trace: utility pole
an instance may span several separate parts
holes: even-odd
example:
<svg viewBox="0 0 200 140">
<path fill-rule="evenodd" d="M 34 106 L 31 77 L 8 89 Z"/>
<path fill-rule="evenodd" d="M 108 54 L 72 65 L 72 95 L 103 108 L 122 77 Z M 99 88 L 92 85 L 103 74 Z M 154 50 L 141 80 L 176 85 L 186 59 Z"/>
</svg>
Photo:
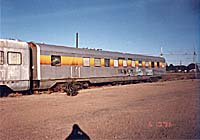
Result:
<svg viewBox="0 0 200 140">
<path fill-rule="evenodd" d="M 78 48 L 78 31 L 76 34 L 76 48 Z"/>
<path fill-rule="evenodd" d="M 195 46 L 194 48 L 194 55 L 193 59 L 195 66 L 195 76 L 197 79 L 197 56 Z"/>
<path fill-rule="evenodd" d="M 160 57 L 163 57 L 163 48 L 161 46 L 161 50 Z"/>
</svg>

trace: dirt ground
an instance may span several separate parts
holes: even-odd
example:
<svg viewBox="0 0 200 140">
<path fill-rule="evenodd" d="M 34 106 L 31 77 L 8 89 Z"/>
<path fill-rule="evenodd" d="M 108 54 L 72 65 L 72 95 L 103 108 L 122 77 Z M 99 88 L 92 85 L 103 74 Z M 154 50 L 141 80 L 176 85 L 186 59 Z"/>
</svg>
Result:
<svg viewBox="0 0 200 140">
<path fill-rule="evenodd" d="M 44 139 L 57 140 L 63 140 L 68 137 L 72 130 L 72 126 L 76 124 L 89 136 L 91 140 L 134 140 L 157 139 L 200 139 L 200 80 L 194 80 L 183 80 L 148 83 L 135 84 L 119 86 L 105 87 L 91 89 L 81 90 L 77 96 L 72 97 L 62 94 L 54 93 L 49 95 L 45 94 L 15 97 L 0 98 L 0 140 L 40 140 Z"/>
</svg>

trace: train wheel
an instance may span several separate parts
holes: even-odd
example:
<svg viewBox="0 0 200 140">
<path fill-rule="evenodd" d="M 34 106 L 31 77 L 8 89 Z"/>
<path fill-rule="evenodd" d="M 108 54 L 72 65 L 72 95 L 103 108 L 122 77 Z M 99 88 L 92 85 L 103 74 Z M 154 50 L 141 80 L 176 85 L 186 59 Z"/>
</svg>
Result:
<svg viewBox="0 0 200 140">
<path fill-rule="evenodd" d="M 68 90 L 71 96 L 73 96 L 77 95 L 78 90 L 75 84 L 71 83 L 68 85 Z"/>
<path fill-rule="evenodd" d="M 89 83 L 87 82 L 86 82 L 82 84 L 82 88 L 87 89 L 89 87 Z"/>
<path fill-rule="evenodd" d="M 78 88 L 76 84 L 77 83 L 72 82 L 70 83 L 66 83 L 64 86 L 64 91 L 68 94 L 66 95 L 73 96 L 74 96 L 78 94 Z"/>
<path fill-rule="evenodd" d="M 0 97 L 3 97 L 3 93 L 1 89 L 0 92 Z"/>
</svg>

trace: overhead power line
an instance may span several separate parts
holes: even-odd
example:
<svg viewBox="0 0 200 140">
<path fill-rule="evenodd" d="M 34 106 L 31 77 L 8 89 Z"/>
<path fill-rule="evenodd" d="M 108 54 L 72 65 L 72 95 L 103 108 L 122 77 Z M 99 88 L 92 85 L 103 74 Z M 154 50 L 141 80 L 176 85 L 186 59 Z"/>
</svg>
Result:
<svg viewBox="0 0 200 140">
<path fill-rule="evenodd" d="M 195 55 L 192 53 L 162 53 L 162 55 Z"/>
</svg>

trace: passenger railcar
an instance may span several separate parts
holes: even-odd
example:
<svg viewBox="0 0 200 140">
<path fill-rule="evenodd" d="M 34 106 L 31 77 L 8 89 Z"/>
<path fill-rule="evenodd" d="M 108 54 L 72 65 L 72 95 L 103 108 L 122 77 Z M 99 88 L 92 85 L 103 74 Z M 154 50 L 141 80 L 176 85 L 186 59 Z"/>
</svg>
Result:
<svg viewBox="0 0 200 140">
<path fill-rule="evenodd" d="M 30 53 L 28 44 L 24 42 L 15 41 L 11 40 L 0 40 L 0 91 L 1 95 L 3 93 L 5 89 L 12 89 L 15 91 L 29 90 L 30 88 Z"/>
<path fill-rule="evenodd" d="M 2 94 L 5 90 L 3 89 L 9 89 L 13 91 L 17 91 L 28 90 L 30 91 L 48 89 L 64 90 L 74 95 L 78 85 L 80 89 L 80 87 L 88 86 L 88 84 L 97 83 L 128 81 L 141 80 L 145 79 L 149 79 L 156 76 L 161 76 L 166 70 L 166 66 L 165 59 L 161 57 L 148 56 L 144 55 L 140 55 L 125 53 L 104 51 L 79 48 L 75 48 L 63 46 L 50 45 L 42 43 L 27 42 L 23 42 L 14 40 L 5 40 L 1 39 L 0 42 L 0 91 Z"/>
</svg>

